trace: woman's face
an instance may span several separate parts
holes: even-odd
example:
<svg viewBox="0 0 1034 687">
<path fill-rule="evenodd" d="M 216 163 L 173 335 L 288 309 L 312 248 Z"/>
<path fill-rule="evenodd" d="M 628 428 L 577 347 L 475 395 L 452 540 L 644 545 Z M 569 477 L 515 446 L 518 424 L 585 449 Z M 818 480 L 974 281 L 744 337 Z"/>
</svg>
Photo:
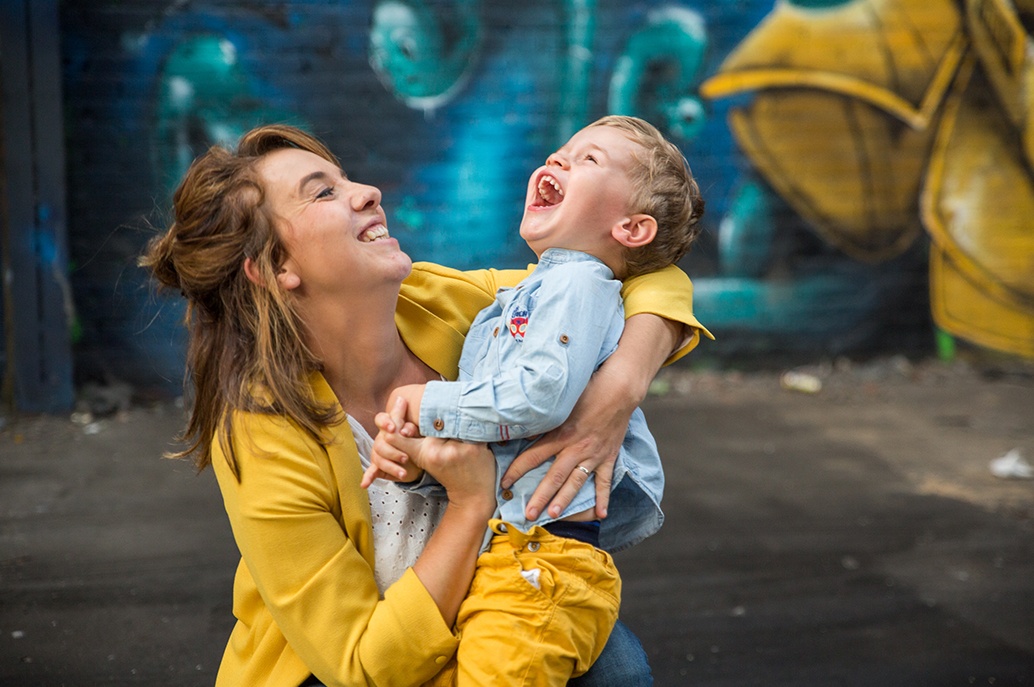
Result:
<svg viewBox="0 0 1034 687">
<path fill-rule="evenodd" d="M 410 272 L 412 265 L 410 258 L 400 250 L 397 241 L 388 235 L 385 214 L 380 204 L 381 194 L 377 188 L 352 181 L 336 165 L 310 152 L 289 148 L 268 153 L 258 164 L 257 169 L 266 189 L 267 200 L 276 219 L 276 224 L 288 256 L 281 267 L 279 278 L 282 285 L 306 296 L 339 292 L 359 293 L 382 284 L 398 285 Z"/>
</svg>

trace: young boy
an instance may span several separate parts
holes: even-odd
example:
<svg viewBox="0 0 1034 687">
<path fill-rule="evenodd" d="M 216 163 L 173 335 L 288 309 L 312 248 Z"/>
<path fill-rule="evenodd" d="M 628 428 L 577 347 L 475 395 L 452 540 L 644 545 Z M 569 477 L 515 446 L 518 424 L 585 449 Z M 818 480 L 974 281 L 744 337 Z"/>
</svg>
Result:
<svg viewBox="0 0 1034 687">
<path fill-rule="evenodd" d="M 496 302 L 477 316 L 464 344 L 458 381 L 399 387 L 389 402 L 389 409 L 400 395 L 407 400 L 406 420 L 418 424 L 421 435 L 491 443 L 499 474 L 541 434 L 563 423 L 595 370 L 614 351 L 624 324 L 619 280 L 678 262 L 698 233 L 704 201 L 681 152 L 648 123 L 632 117 L 607 116 L 582 129 L 531 175 L 520 234 L 540 259 L 536 269 L 515 288 L 499 290 Z M 524 517 L 526 502 L 548 469 L 548 463 L 528 473 L 509 489 L 497 489 L 498 507 L 471 587 L 456 624 L 461 638 L 454 671 L 446 670 L 434 684 L 566 684 L 569 678 L 584 673 L 601 652 L 618 614 L 621 582 L 609 552 L 629 547 L 657 531 L 663 519 L 659 504 L 663 488 L 661 461 L 640 409 L 632 417 L 615 469 L 608 518 L 595 520 L 595 486 L 588 468 L 585 483 L 564 513 L 531 522 Z M 389 471 L 411 480 L 420 476 L 410 464 L 400 466 L 377 454 L 364 482 Z"/>
</svg>

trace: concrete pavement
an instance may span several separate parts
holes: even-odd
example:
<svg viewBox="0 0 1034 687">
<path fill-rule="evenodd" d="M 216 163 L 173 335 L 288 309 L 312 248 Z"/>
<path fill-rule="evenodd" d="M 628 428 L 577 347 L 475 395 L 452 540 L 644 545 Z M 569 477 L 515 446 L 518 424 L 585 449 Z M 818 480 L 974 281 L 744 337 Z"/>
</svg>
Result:
<svg viewBox="0 0 1034 687">
<path fill-rule="evenodd" d="M 808 369 L 824 386 L 815 395 L 783 390 L 777 373 L 740 374 L 666 370 L 645 408 L 667 464 L 666 524 L 660 534 L 617 558 L 626 582 L 622 618 L 642 637 L 659 685 L 1034 685 L 1034 480 L 1002 480 L 990 474 L 988 461 L 1016 447 L 1034 463 L 1034 378 L 1029 367 L 995 368 L 893 363 Z M 65 418 L 6 418 L 0 433 L 0 686 L 9 687 L 63 685 L 211 685 L 231 622 L 230 595 L 237 555 L 210 471 L 196 476 L 188 464 L 158 459 L 182 423 L 179 409 L 168 402 L 134 408 L 94 423 L 76 424 Z"/>
</svg>

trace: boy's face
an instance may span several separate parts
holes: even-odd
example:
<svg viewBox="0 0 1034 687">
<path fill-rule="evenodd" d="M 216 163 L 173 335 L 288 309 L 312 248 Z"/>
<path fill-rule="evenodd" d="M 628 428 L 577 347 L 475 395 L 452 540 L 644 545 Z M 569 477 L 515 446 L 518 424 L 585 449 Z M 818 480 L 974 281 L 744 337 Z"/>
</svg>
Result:
<svg viewBox="0 0 1034 687">
<path fill-rule="evenodd" d="M 608 126 L 596 126 L 580 130 L 559 150 L 548 158 L 545 165 L 534 172 L 529 180 L 525 210 L 519 233 L 538 256 L 548 248 L 563 248 L 583 251 L 605 260 L 619 255 L 622 247 L 611 238 L 611 230 L 629 217 L 632 191 L 630 171 L 635 163 L 632 155 L 640 147 L 618 129 Z"/>
</svg>

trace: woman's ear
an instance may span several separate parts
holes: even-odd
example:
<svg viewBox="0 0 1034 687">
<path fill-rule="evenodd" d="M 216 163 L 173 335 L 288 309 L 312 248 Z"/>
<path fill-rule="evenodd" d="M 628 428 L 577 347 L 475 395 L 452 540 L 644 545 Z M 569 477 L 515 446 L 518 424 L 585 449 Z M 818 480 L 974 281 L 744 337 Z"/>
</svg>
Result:
<svg viewBox="0 0 1034 687">
<path fill-rule="evenodd" d="M 265 286 L 265 281 L 262 277 L 254 261 L 250 257 L 246 257 L 243 266 L 245 274 L 249 281 L 259 286 Z"/>
<path fill-rule="evenodd" d="M 295 273 L 282 266 L 278 272 L 277 277 L 277 281 L 280 286 L 286 290 L 292 290 L 300 286 L 301 281 L 299 276 Z M 245 258 L 244 265 L 244 271 L 248 279 L 253 283 L 260 286 L 266 286 L 266 282 L 254 261 L 250 258 Z"/>
<path fill-rule="evenodd" d="M 657 235 L 657 222 L 653 216 L 646 214 L 637 214 L 626 218 L 612 229 L 612 237 L 622 245 L 629 248 L 637 248 L 651 243 Z"/>
<path fill-rule="evenodd" d="M 277 280 L 281 287 L 288 291 L 293 290 L 299 287 L 301 283 L 301 279 L 299 275 L 285 267 L 282 266 L 278 272 L 277 276 Z"/>
</svg>

